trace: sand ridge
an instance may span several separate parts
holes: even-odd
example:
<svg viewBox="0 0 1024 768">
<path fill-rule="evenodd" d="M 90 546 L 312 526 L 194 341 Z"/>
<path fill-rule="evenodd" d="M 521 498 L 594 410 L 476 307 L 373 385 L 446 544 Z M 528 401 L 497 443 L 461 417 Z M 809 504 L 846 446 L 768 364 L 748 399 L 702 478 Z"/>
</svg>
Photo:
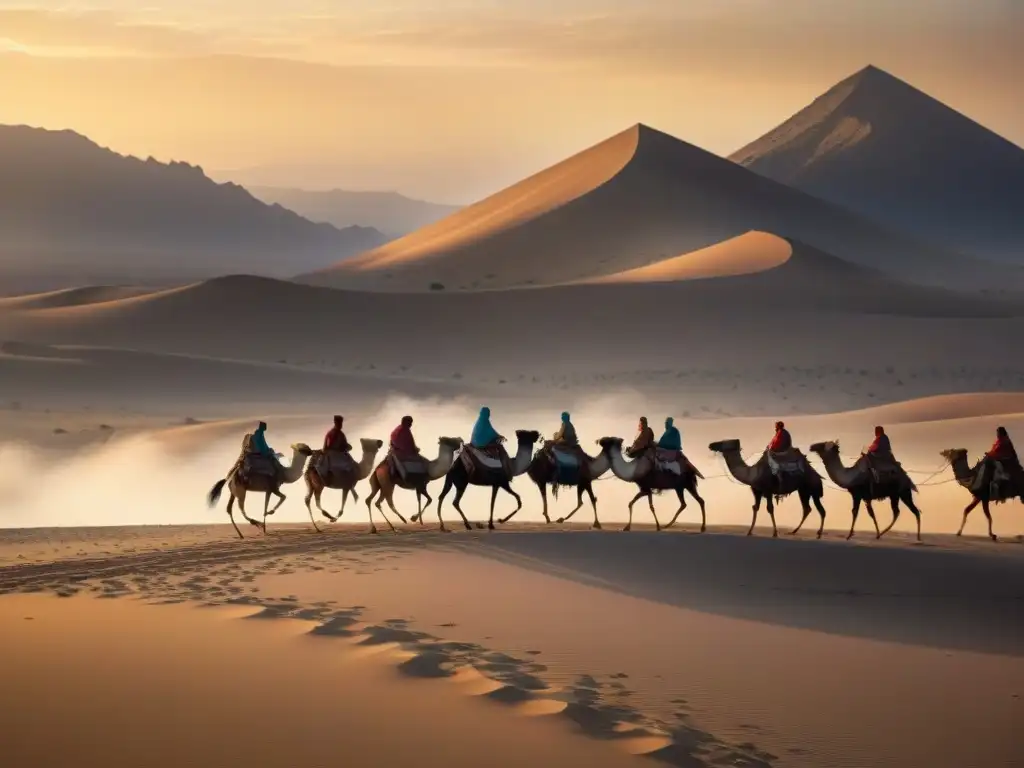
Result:
<svg viewBox="0 0 1024 768">
<path fill-rule="evenodd" d="M 592 278 L 580 282 L 589 283 L 600 283 L 659 282 L 742 275 L 764 271 L 775 268 L 788 262 L 793 252 L 792 245 L 782 238 L 763 232 L 750 232 L 703 249 L 614 274 Z"/>
</svg>

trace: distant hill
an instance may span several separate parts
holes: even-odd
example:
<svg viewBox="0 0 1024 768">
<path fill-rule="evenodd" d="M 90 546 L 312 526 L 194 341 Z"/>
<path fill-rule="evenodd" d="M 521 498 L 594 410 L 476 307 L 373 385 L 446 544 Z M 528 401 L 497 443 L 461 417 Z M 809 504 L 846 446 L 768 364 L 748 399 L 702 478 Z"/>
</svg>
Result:
<svg viewBox="0 0 1024 768">
<path fill-rule="evenodd" d="M 282 276 L 324 265 L 383 243 L 387 237 L 369 227 L 353 227 L 343 230 L 309 221 L 283 207 L 262 203 L 238 185 L 213 183 L 198 167 L 178 162 L 166 163 L 123 156 L 99 146 L 75 132 L 0 125 L 0 286 L 7 292 L 100 283 L 147 283 L 191 280 L 235 272 Z"/>
<path fill-rule="evenodd" d="M 638 125 L 416 232 L 328 268 L 299 276 L 300 281 L 325 286 L 382 291 L 479 290 L 550 285 L 590 279 L 633 269 L 708 247 L 753 230 L 797 240 L 855 265 L 866 266 L 906 282 L 960 288 L 1024 287 L 1024 269 L 998 274 L 986 266 L 947 249 L 925 244 L 830 203 L 754 173 L 736 164 L 646 126 Z"/>
<path fill-rule="evenodd" d="M 1024 264 L 1024 150 L 899 79 L 871 65 L 841 82 L 771 132 L 733 154 L 730 159 L 753 171 L 950 248 L 1001 261 Z"/>
<path fill-rule="evenodd" d="M 351 191 L 336 189 L 321 191 L 274 187 L 245 185 L 253 195 L 267 203 L 277 203 L 312 221 L 328 223 L 336 227 L 359 225 L 372 227 L 391 237 L 399 237 L 436 221 L 458 210 L 458 206 L 440 204 L 409 198 L 395 192 Z"/>
</svg>

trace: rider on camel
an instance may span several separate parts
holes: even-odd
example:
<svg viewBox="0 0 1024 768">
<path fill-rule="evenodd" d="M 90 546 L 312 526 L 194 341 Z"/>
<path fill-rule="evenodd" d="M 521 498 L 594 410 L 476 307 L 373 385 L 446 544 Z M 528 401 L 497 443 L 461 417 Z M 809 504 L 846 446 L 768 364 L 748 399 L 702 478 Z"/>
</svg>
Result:
<svg viewBox="0 0 1024 768">
<path fill-rule="evenodd" d="M 668 416 L 665 421 L 665 431 L 658 441 L 658 448 L 667 451 L 682 452 L 681 434 L 678 429 L 674 425 L 674 419 Z"/>
<path fill-rule="evenodd" d="M 511 477 L 508 454 L 503 445 L 505 438 L 497 432 L 491 424 L 489 407 L 485 406 L 480 409 L 478 418 L 472 430 L 470 445 L 481 451 L 495 454 L 500 458 L 505 474 Z M 475 466 L 471 461 L 469 472 L 473 471 Z"/>
<path fill-rule="evenodd" d="M 875 461 L 877 459 L 889 460 L 894 461 L 890 440 L 886 434 L 883 427 L 879 425 L 874 428 L 874 440 L 867 448 L 864 454 L 869 468 L 875 481 L 879 481 L 878 470 Z"/>
<path fill-rule="evenodd" d="M 388 457 L 393 467 L 404 481 L 406 477 L 405 461 L 420 459 L 420 451 L 416 444 L 411 429 L 413 418 L 407 415 L 402 418 L 400 425 L 391 432 Z"/>
<path fill-rule="evenodd" d="M 236 464 L 235 469 L 244 471 L 245 464 L 244 457 L 246 453 L 262 456 L 268 458 L 276 469 L 280 470 L 281 466 L 278 460 L 283 454 L 275 452 L 268 444 L 265 437 L 265 432 L 267 428 L 266 422 L 260 421 L 255 431 L 251 434 L 242 456 Z"/>
<path fill-rule="evenodd" d="M 326 433 L 323 445 L 323 454 L 322 467 L 327 474 L 335 467 L 340 467 L 344 458 L 352 448 L 348 442 L 342 428 L 343 424 L 343 417 L 336 414 L 333 418 L 333 427 Z"/>
<path fill-rule="evenodd" d="M 1024 500 L 1024 470 L 1021 466 L 1018 455 L 1005 427 L 999 426 L 996 431 L 996 439 L 992 447 L 985 455 L 983 459 L 985 468 L 994 471 L 997 464 L 1001 465 L 1010 480 L 1017 484 L 1021 499 Z"/>
<path fill-rule="evenodd" d="M 579 444 L 575 428 L 571 421 L 569 412 L 563 412 L 561 415 L 561 425 L 554 435 L 550 444 L 553 447 L 571 448 L 575 451 L 578 450 Z M 553 453 L 549 451 L 549 459 L 553 464 L 557 464 L 557 460 Z"/>
<path fill-rule="evenodd" d="M 639 418 L 638 434 L 633 443 L 626 451 L 626 455 L 632 458 L 642 455 L 655 446 L 655 439 L 653 430 L 648 424 L 648 420 L 644 415 Z"/>
<path fill-rule="evenodd" d="M 776 454 L 784 453 L 793 448 L 792 437 L 782 421 L 775 422 L 775 433 L 767 448 L 767 452 Z"/>
</svg>

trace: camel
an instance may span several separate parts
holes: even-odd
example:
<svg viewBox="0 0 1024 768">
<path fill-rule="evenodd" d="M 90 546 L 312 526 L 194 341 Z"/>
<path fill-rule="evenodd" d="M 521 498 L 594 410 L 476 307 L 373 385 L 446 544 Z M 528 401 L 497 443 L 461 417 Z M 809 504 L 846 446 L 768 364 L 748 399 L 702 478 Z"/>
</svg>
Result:
<svg viewBox="0 0 1024 768">
<path fill-rule="evenodd" d="M 820 515 L 821 521 L 817 534 L 818 539 L 822 537 L 826 512 L 821 502 L 823 494 L 823 483 L 819 474 L 806 463 L 804 471 L 794 477 L 780 477 L 772 474 L 765 454 L 753 466 L 746 464 L 741 453 L 741 444 L 737 438 L 709 444 L 709 449 L 723 455 L 730 473 L 736 480 L 751 487 L 754 497 L 752 523 L 746 535 L 752 535 L 762 498 L 766 500 L 773 527 L 773 538 L 778 537 L 773 500 L 780 501 L 794 491 L 798 493 L 803 511 L 801 522 L 789 535 L 796 535 L 810 514 L 812 500 Z"/>
<path fill-rule="evenodd" d="M 988 533 L 992 541 L 999 541 L 992 527 L 992 519 L 989 507 L 991 503 L 1003 503 L 1019 495 L 1024 503 L 1024 487 L 1013 487 L 1013 483 L 1000 486 L 996 495 L 992 494 L 991 482 L 985 483 L 979 491 L 974 489 L 978 473 L 984 466 L 983 459 L 972 467 L 968 464 L 967 449 L 950 449 L 939 452 L 952 467 L 956 481 L 970 492 L 973 498 L 964 510 L 962 523 L 956 535 L 961 536 L 970 512 L 980 504 L 988 524 Z"/>
<path fill-rule="evenodd" d="M 899 516 L 901 500 L 914 515 L 917 523 L 917 541 L 921 540 L 920 530 L 921 526 L 920 512 L 914 502 L 912 494 L 917 491 L 917 487 L 903 471 L 898 479 L 873 484 L 870 471 L 863 457 L 850 467 L 845 467 L 841 459 L 839 441 L 830 441 L 812 444 L 808 450 L 819 455 L 832 482 L 849 492 L 853 501 L 851 527 L 846 540 L 853 537 L 860 506 L 863 501 L 876 529 L 876 539 L 880 539 L 893 527 Z M 880 530 L 872 505 L 873 500 L 889 499 L 893 515 L 892 521 L 884 530 Z"/>
<path fill-rule="evenodd" d="M 339 474 L 336 470 L 331 473 L 330 482 L 326 483 L 315 468 L 322 454 L 320 450 L 314 451 L 304 475 L 308 492 L 304 503 L 312 516 L 310 501 L 315 498 L 315 502 L 322 515 L 330 521 L 335 522 L 341 517 L 349 494 L 353 496 L 354 501 L 358 502 L 358 495 L 355 489 L 357 483 L 369 476 L 373 469 L 376 456 L 383 445 L 383 441 L 363 438 L 360 442 L 363 454 L 358 464 L 353 463 L 349 470 Z M 338 489 L 342 491 L 341 508 L 336 516 L 332 516 L 324 510 L 321 504 L 321 494 L 325 488 Z"/>
<path fill-rule="evenodd" d="M 226 478 L 218 481 L 208 494 L 208 503 L 211 508 L 217 504 L 224 486 L 227 485 L 231 494 L 227 507 L 230 520 L 240 538 L 244 538 L 233 517 L 233 505 L 236 499 L 243 517 L 252 525 L 260 528 L 266 534 L 266 517 L 275 513 L 287 497 L 279 490 L 281 485 L 294 483 L 301 477 L 308 457 L 313 453 L 307 444 L 300 443 L 291 444 L 292 456 L 290 464 L 282 467 L 281 472 L 275 477 L 255 474 L 243 482 L 239 475 L 240 463 L 236 463 Z M 264 515 L 262 523 L 249 517 L 244 508 L 245 497 L 248 491 L 265 493 Z M 271 493 L 278 497 L 278 501 L 274 508 L 268 510 Z"/>
<path fill-rule="evenodd" d="M 394 527 L 382 509 L 382 503 L 386 501 L 390 509 L 404 524 L 408 521 L 398 512 L 393 502 L 393 494 L 396 487 L 416 491 L 418 514 L 420 518 L 433 500 L 427 492 L 427 485 L 431 482 L 445 476 L 450 469 L 454 460 L 455 453 L 461 446 L 463 442 L 461 438 L 441 437 L 438 442 L 439 450 L 438 457 L 431 461 L 423 459 L 426 469 L 425 473 L 417 473 L 404 480 L 393 474 L 387 459 L 379 463 L 370 476 L 370 494 L 365 501 L 370 519 L 370 532 L 376 534 L 377 530 L 372 517 L 371 503 L 376 495 L 380 495 L 375 504 L 376 508 L 393 532 Z M 426 505 L 420 505 L 421 497 L 426 497 Z"/>
<path fill-rule="evenodd" d="M 697 479 L 703 476 L 697 471 L 692 471 L 686 466 L 680 475 L 667 470 L 658 470 L 649 456 L 642 456 L 632 461 L 625 459 L 622 452 L 623 439 L 618 437 L 606 437 L 597 442 L 608 456 L 611 470 L 616 477 L 627 482 L 635 483 L 639 489 L 637 493 L 628 504 L 629 520 L 623 531 L 631 531 L 633 505 L 641 498 L 646 497 L 658 531 L 662 529 L 653 505 L 653 494 L 666 490 L 674 490 L 680 502 L 680 506 L 671 520 L 664 528 L 671 527 L 686 507 L 684 493 L 689 492 L 699 504 L 702 516 L 701 533 L 705 532 L 706 526 L 705 502 L 697 491 Z"/>
<path fill-rule="evenodd" d="M 457 459 L 446 475 L 444 486 L 438 498 L 437 512 L 441 531 L 446 531 L 442 516 L 441 506 L 445 497 L 453 486 L 456 490 L 453 505 L 460 515 L 467 530 L 471 530 L 472 526 L 460 507 L 460 501 L 469 485 L 487 486 L 492 489 L 488 529 L 494 530 L 494 508 L 498 490 L 503 490 L 514 497 L 517 503 L 516 513 L 522 506 L 521 497 L 511 488 L 509 480 L 501 467 L 491 468 L 478 467 L 471 478 L 463 461 Z M 532 459 L 533 447 L 541 437 L 538 431 L 516 430 L 518 450 L 510 465 L 513 477 L 521 475 L 527 471 Z M 422 513 L 417 513 L 410 520 L 423 524 Z"/>
<path fill-rule="evenodd" d="M 553 496 L 557 499 L 559 486 L 575 486 L 577 491 L 577 506 L 566 516 L 557 520 L 559 524 L 566 522 L 582 507 L 584 491 L 589 495 L 594 512 L 594 521 L 591 528 L 602 529 L 597 512 L 597 500 L 592 488 L 592 482 L 609 470 L 610 464 L 608 457 L 603 452 L 596 457 L 592 457 L 579 450 L 586 458 L 585 471 L 576 473 L 576 477 L 571 478 L 560 474 L 559 469 L 552 463 L 547 454 L 548 445 L 536 452 L 527 469 L 526 473 L 539 489 L 543 505 L 542 511 L 546 524 L 551 522 L 548 512 L 546 486 L 551 484 Z M 519 510 L 518 509 L 498 521 L 503 524 L 508 522 Z"/>
</svg>

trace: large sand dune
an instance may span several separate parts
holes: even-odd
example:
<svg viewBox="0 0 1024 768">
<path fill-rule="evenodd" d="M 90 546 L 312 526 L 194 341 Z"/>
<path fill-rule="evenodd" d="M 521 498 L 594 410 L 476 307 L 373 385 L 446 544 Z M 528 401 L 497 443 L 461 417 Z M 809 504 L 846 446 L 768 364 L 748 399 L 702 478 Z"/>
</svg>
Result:
<svg viewBox="0 0 1024 768">
<path fill-rule="evenodd" d="M 473 290 L 558 284 L 614 274 L 719 243 L 754 229 L 801 241 L 850 262 L 877 269 L 905 280 L 959 288 L 1024 286 L 1024 271 L 1001 272 L 937 247 L 925 246 L 834 206 L 753 173 L 743 167 L 640 124 L 484 200 L 402 238 L 321 271 L 302 276 L 300 280 L 316 284 L 383 291 Z"/>
</svg>

